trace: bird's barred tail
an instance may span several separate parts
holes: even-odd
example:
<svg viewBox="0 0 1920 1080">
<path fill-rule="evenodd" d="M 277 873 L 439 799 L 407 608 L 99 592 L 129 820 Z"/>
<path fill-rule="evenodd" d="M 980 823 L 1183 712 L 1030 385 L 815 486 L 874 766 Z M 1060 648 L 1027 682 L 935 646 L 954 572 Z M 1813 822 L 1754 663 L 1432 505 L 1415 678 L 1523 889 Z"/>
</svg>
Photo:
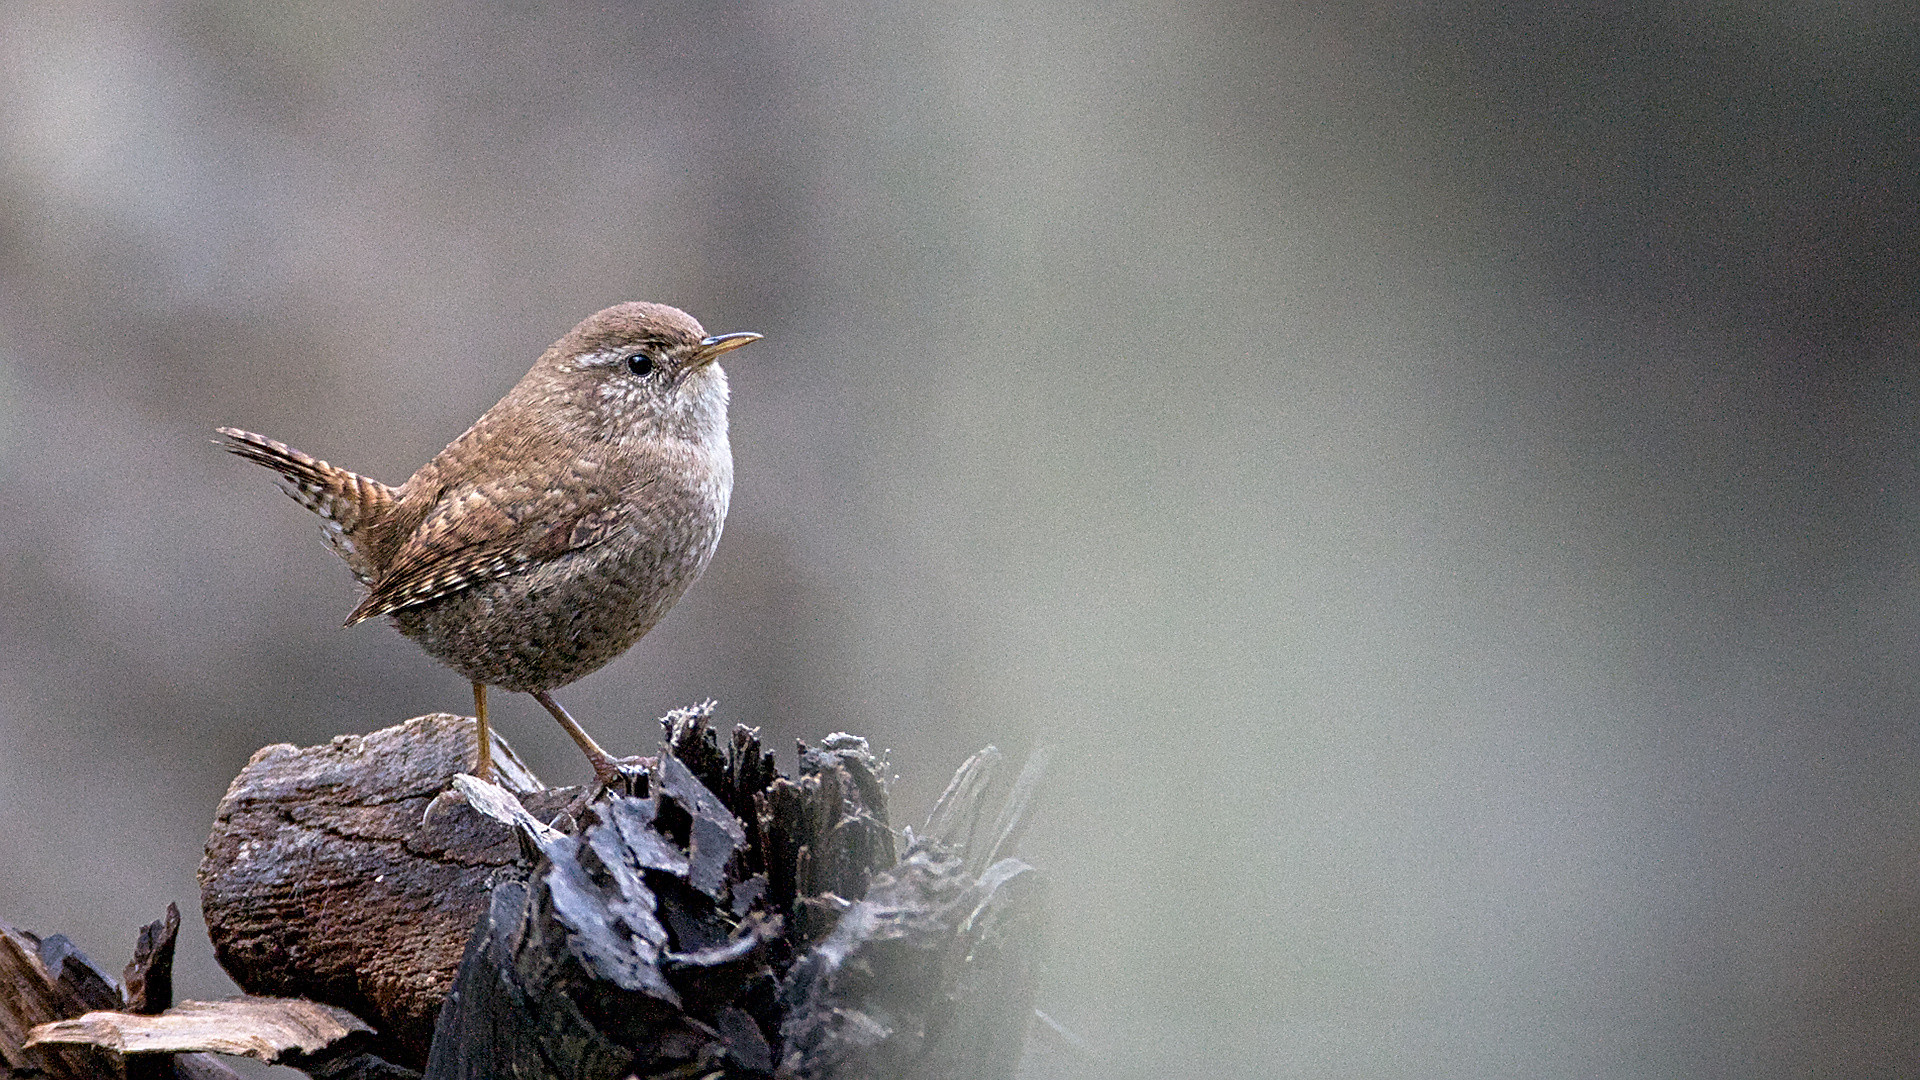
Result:
<svg viewBox="0 0 1920 1080">
<path fill-rule="evenodd" d="M 274 470 L 283 478 L 282 490 L 322 519 L 323 532 L 331 545 L 364 584 L 372 585 L 375 572 L 356 542 L 363 528 L 387 511 L 398 497 L 397 489 L 316 458 L 280 442 L 241 429 L 226 427 L 217 429 L 225 438 L 223 449 Z"/>
</svg>

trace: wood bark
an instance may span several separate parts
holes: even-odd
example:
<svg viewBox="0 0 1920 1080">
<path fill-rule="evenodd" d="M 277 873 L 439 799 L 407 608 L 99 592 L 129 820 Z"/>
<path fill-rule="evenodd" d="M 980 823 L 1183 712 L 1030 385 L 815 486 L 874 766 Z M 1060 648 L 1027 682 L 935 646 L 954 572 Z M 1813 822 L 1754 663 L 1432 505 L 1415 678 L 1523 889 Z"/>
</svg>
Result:
<svg viewBox="0 0 1920 1080">
<path fill-rule="evenodd" d="M 434 1020 L 473 927 L 486 906 L 491 875 L 519 857 L 513 835 L 445 794 L 450 776 L 471 767 L 476 747 L 471 719 L 433 713 L 365 736 L 342 736 L 317 747 L 272 745 L 255 753 L 219 804 L 200 871 L 203 911 L 219 962 L 248 994 L 316 1000 L 341 1007 L 364 1019 L 380 1033 L 374 1052 L 416 1069 L 426 1061 Z M 492 753 L 501 782 L 543 812 L 558 812 L 575 792 L 544 790 L 503 740 L 495 739 Z"/>
</svg>

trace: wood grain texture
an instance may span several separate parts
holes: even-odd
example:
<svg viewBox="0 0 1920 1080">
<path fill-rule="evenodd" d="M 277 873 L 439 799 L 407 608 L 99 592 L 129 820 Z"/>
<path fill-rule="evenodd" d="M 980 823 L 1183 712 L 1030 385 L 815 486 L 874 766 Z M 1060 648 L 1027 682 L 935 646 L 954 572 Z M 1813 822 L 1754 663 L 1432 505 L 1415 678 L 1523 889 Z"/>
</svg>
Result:
<svg viewBox="0 0 1920 1080">
<path fill-rule="evenodd" d="M 44 1076 L 56 1080 L 112 1080 L 126 1076 L 118 1058 L 98 1049 L 81 1046 L 26 1046 L 31 1029 L 41 1024 L 65 1019 L 98 1009 L 120 1008 L 123 999 L 115 982 L 60 935 L 42 938 L 0 922 L 0 1077 Z"/>
<path fill-rule="evenodd" d="M 475 748 L 472 719 L 434 713 L 366 736 L 344 736 L 316 747 L 269 746 L 254 754 L 219 805 L 200 871 L 203 909 L 218 960 L 248 994 L 312 999 L 344 1007 L 380 1032 L 377 1053 L 417 1068 L 426 1059 L 435 1017 L 473 926 L 486 907 L 491 875 L 514 861 L 519 848 L 512 832 L 449 797 L 426 812 L 453 775 L 470 766 Z M 545 790 L 496 734 L 492 751 L 499 778 L 536 808 L 556 813 L 575 792 Z"/>
<path fill-rule="evenodd" d="M 347 1011 L 307 1000 L 247 997 L 221 1002 L 188 1001 L 155 1015 L 101 1010 L 35 1027 L 26 1045 L 85 1045 L 99 1047 L 122 1055 L 135 1054 L 208 1052 L 247 1057 L 270 1064 L 309 1058 L 355 1034 L 371 1034 L 373 1029 Z"/>
</svg>

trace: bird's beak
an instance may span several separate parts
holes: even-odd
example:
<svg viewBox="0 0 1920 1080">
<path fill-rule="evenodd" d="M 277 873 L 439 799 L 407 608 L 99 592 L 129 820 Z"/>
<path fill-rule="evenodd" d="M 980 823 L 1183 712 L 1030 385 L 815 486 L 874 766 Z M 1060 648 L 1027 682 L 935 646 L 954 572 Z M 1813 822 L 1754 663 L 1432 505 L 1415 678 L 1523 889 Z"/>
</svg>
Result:
<svg viewBox="0 0 1920 1080">
<path fill-rule="evenodd" d="M 702 340 L 698 348 L 690 357 L 686 365 L 686 370 L 691 371 L 710 364 L 723 354 L 753 341 L 760 340 L 763 335 L 751 332 L 739 332 L 707 337 Z"/>
</svg>

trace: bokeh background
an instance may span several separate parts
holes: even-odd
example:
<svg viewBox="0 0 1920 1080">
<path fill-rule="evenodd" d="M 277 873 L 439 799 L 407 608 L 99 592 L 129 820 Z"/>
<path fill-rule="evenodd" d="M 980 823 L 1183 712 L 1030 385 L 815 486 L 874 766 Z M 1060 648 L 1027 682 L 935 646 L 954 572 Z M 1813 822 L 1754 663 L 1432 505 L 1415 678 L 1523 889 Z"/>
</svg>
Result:
<svg viewBox="0 0 1920 1080">
<path fill-rule="evenodd" d="M 893 752 L 900 819 L 911 822 L 970 750 L 1054 748 L 1052 783 L 1026 853 L 1054 877 L 1059 908 L 1040 1006 L 1092 1049 L 1035 1031 L 1027 1076 L 1723 1077 L 1920 1075 L 1920 580 L 1915 541 L 1920 349 L 1920 24 L 1911 5 L 1050 3 L 335 4 L 183 2 L 0 5 L 0 919 L 68 935 L 117 971 L 138 924 L 183 903 L 182 993 L 231 993 L 207 952 L 193 875 L 215 802 L 251 751 L 467 707 L 466 686 L 384 626 L 337 629 L 357 592 L 305 513 L 208 441 L 215 424 L 241 424 L 394 483 L 461 431 L 578 318 L 621 299 L 659 299 L 768 340 L 730 358 L 738 482 L 725 542 L 705 580 L 632 654 L 560 695 L 616 751 L 646 750 L 657 714 L 708 697 L 782 747 L 846 728 Z M 577 783 L 585 765 L 530 699 L 500 696 L 499 726 L 544 777 Z"/>
</svg>

